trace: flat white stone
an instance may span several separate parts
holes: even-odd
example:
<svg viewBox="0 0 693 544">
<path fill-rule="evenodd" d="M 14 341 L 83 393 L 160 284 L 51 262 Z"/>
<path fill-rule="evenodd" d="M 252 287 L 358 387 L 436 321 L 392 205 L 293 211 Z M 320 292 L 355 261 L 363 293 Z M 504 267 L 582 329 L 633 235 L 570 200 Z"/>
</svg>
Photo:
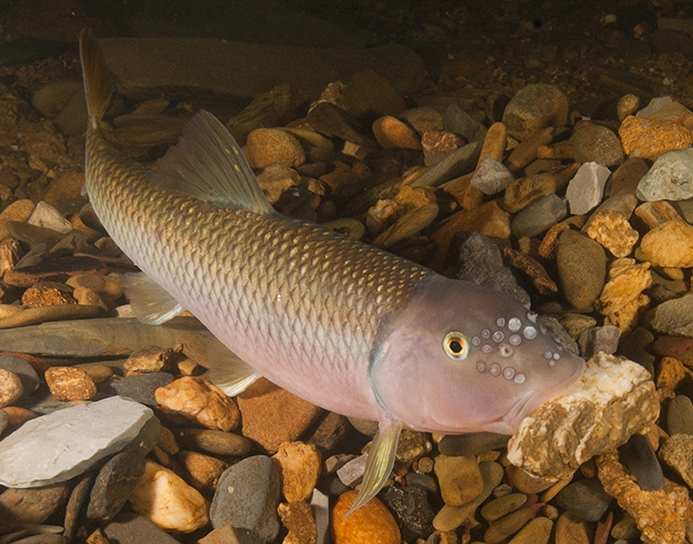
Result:
<svg viewBox="0 0 693 544">
<path fill-rule="evenodd" d="M 39 201 L 27 222 L 32 225 L 47 228 L 60 233 L 68 233 L 72 231 L 72 225 L 58 210 L 43 201 Z"/>
<path fill-rule="evenodd" d="M 584 214 L 588 212 L 598 205 L 601 201 L 606 182 L 611 173 L 609 169 L 599 163 L 593 162 L 587 162 L 580 167 L 573 178 L 569 183 L 566 193 L 566 198 L 569 204 L 571 214 L 578 215 Z"/>
<path fill-rule="evenodd" d="M 23 426 L 0 442 L 0 484 L 12 488 L 26 488 L 39 487 L 67 480 L 84 472 L 100 460 L 121 450 L 137 436 L 143 426 L 153 415 L 153 411 L 142 404 L 116 396 L 96 402 L 69 407 L 26 422 Z"/>
<path fill-rule="evenodd" d="M 481 162 L 471 181 L 472 186 L 478 189 L 486 195 L 493 195 L 506 189 L 515 179 L 511 172 L 501 163 L 489 157 L 485 157 Z"/>
</svg>

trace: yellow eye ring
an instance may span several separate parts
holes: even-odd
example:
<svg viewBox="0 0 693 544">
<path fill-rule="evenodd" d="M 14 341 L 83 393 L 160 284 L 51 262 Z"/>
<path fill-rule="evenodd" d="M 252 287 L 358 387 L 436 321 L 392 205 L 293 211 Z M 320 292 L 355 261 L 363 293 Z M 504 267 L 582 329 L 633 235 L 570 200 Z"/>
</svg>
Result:
<svg viewBox="0 0 693 544">
<path fill-rule="evenodd" d="M 447 356 L 452 359 L 458 361 L 465 360 L 469 353 L 469 343 L 466 337 L 461 332 L 455 331 L 450 331 L 445 337 L 443 341 L 443 349 Z"/>
</svg>

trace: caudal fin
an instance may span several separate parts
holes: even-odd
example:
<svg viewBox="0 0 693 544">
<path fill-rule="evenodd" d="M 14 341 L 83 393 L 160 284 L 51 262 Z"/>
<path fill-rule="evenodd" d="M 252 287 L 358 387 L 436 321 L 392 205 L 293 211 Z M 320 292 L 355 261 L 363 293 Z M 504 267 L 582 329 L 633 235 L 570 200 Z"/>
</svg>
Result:
<svg viewBox="0 0 693 544">
<path fill-rule="evenodd" d="M 113 90 L 112 78 L 105 61 L 103 54 L 96 38 L 90 29 L 84 28 L 80 36 L 80 54 L 83 73 L 84 86 L 90 126 L 93 128 L 97 128 L 109 104 Z"/>
</svg>

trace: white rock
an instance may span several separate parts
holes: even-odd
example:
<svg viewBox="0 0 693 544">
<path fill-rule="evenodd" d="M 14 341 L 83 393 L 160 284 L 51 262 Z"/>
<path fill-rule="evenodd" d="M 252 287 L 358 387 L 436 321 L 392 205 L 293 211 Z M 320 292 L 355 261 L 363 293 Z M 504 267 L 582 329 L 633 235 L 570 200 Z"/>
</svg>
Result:
<svg viewBox="0 0 693 544">
<path fill-rule="evenodd" d="M 154 416 L 152 410 L 139 403 L 116 396 L 89 404 L 83 404 L 59 410 L 47 415 L 31 420 L 0 442 L 0 484 L 14 488 L 24 488 L 39 487 L 68 480 L 84 472 L 100 460 L 119 451 L 136 437 L 146 422 Z"/>
<path fill-rule="evenodd" d="M 70 222 L 56 209 L 43 201 L 39 201 L 27 222 L 32 225 L 47 228 L 62 233 L 67 233 L 71 232 L 73 228 Z"/>
<path fill-rule="evenodd" d="M 350 487 L 354 487 L 359 481 L 363 477 L 368 456 L 366 453 L 355 458 L 348 462 L 339 469 L 337 471 L 337 475 L 343 484 Z"/>
<path fill-rule="evenodd" d="M 646 107 L 640 110 L 636 113 L 636 117 L 641 118 L 646 118 L 650 117 L 659 110 L 673 102 L 672 98 L 668 96 L 661 97 L 656 97 L 651 100 Z"/>
<path fill-rule="evenodd" d="M 487 195 L 493 195 L 506 189 L 515 179 L 508 169 L 501 163 L 490 157 L 485 157 L 472 177 L 471 184 L 482 192 Z"/>
<path fill-rule="evenodd" d="M 574 177 L 569 183 L 566 193 L 566 199 L 568 200 L 571 214 L 579 215 L 587 213 L 598 205 L 601 201 L 606 182 L 611 173 L 608 168 L 595 162 L 587 162 L 580 167 Z"/>
</svg>

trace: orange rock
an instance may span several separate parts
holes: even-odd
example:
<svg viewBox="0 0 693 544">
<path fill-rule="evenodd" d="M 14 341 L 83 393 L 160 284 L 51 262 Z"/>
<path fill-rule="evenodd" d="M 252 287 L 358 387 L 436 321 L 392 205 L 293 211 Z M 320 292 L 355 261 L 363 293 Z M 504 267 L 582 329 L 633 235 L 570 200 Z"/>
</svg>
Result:
<svg viewBox="0 0 693 544">
<path fill-rule="evenodd" d="M 505 163 L 508 169 L 512 172 L 516 172 L 527 166 L 537 158 L 537 153 L 539 148 L 551 142 L 555 133 L 555 128 L 548 127 L 537 131 L 519 144 L 511 153 Z"/>
<path fill-rule="evenodd" d="M 211 456 L 191 451 L 182 451 L 177 455 L 190 476 L 186 478 L 191 485 L 200 491 L 213 492 L 216 488 L 220 476 L 229 466 L 226 462 Z"/>
<path fill-rule="evenodd" d="M 674 220 L 665 222 L 654 228 L 644 235 L 640 247 L 643 257 L 653 265 L 657 266 L 677 268 L 693 267 L 693 225 Z"/>
<path fill-rule="evenodd" d="M 321 467 L 321 456 L 316 446 L 297 442 L 288 442 L 280 445 L 277 453 L 272 457 L 279 466 L 282 480 L 282 491 L 287 501 L 291 503 L 305 500 L 310 497 L 317 483 Z"/>
<path fill-rule="evenodd" d="M 687 128 L 671 120 L 663 119 L 639 118 L 632 116 L 628 116 L 622 122 L 618 132 L 624 151 L 628 156 L 644 158 L 653 161 L 665 153 L 671 151 L 690 147 L 693 143 L 693 132 Z"/>
<path fill-rule="evenodd" d="M 333 509 L 333 521 L 332 530 L 334 544 L 371 544 L 376 542 L 380 544 L 401 544 L 401 535 L 398 526 L 393 516 L 380 500 L 374 498 L 346 518 L 344 517 L 358 495 L 355 491 L 348 491 L 341 495 Z"/>
<path fill-rule="evenodd" d="M 608 272 L 608 280 L 595 304 L 598 311 L 606 318 L 605 322 L 617 326 L 624 332 L 629 330 L 636 325 L 639 311 L 645 308 L 650 302 L 649 298 L 641 292 L 652 284 L 652 280 L 649 263 L 636 263 L 634 259 L 622 258 L 614 261 L 611 265 Z"/>
<path fill-rule="evenodd" d="M 391 116 L 384 116 L 377 119 L 373 122 L 372 129 L 374 135 L 378 143 L 384 148 L 394 148 L 421 149 L 421 143 L 417 134 L 410 126 L 396 118 Z"/>
<path fill-rule="evenodd" d="M 288 534 L 281 544 L 315 544 L 317 541 L 317 528 L 311 506 L 305 502 L 301 501 L 288 504 L 284 503 L 280 503 L 277 510 L 283 525 L 288 529 Z"/>
<path fill-rule="evenodd" d="M 54 282 L 38 282 L 26 290 L 22 296 L 22 305 L 27 308 L 33 308 L 45 306 L 68 304 L 77 304 L 72 294 L 73 290 L 66 285 Z"/>
<path fill-rule="evenodd" d="M 504 209 L 512 213 L 517 212 L 531 204 L 552 193 L 556 192 L 564 187 L 576 173 L 579 166 L 576 164 L 568 167 L 523 177 L 510 184 L 505 191 L 503 205 Z"/>
<path fill-rule="evenodd" d="M 240 418 L 239 410 L 234 403 L 232 399 L 226 396 L 223 391 L 212 384 L 204 378 L 186 376 L 156 390 L 155 395 L 156 400 L 161 406 L 164 411 L 179 413 L 207 428 L 228 431 L 234 428 L 238 425 Z"/>
<path fill-rule="evenodd" d="M 586 230 L 587 235 L 598 242 L 615 256 L 620 258 L 629 255 L 638 238 L 638 233 L 631 226 L 627 219 L 624 215 L 612 210 L 601 210 L 592 216 Z"/>
<path fill-rule="evenodd" d="M 663 357 L 659 364 L 656 385 L 660 399 L 673 398 L 675 390 L 683 380 L 693 380 L 693 372 L 682 364 L 677 358 L 671 357 Z"/>
<path fill-rule="evenodd" d="M 72 367 L 52 367 L 45 371 L 45 379 L 54 398 L 61 401 L 74 400 L 88 400 L 92 398 L 96 395 L 96 387 L 93 381 L 86 372 L 80 369 Z"/>
<path fill-rule="evenodd" d="M 299 166 L 304 163 L 306 159 L 304 150 L 299 141 L 292 135 L 285 131 L 278 129 L 259 128 L 254 130 L 248 135 L 246 153 L 250 165 L 255 168 L 263 168 L 275 164 L 280 164 L 291 167 Z"/>
</svg>

